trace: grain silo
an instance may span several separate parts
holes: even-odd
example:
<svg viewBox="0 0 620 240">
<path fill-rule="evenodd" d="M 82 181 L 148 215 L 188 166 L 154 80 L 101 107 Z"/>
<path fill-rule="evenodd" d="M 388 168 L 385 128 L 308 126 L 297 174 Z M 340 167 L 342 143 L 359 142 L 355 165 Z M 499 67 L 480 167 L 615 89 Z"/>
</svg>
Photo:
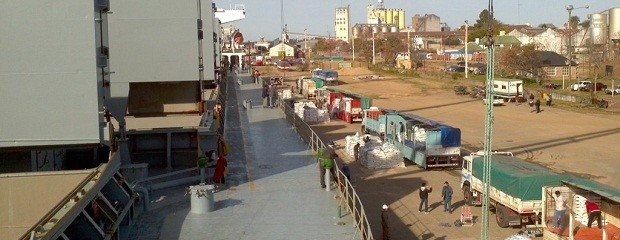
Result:
<svg viewBox="0 0 620 240">
<path fill-rule="evenodd" d="M 392 9 L 388 9 L 386 10 L 386 14 L 385 18 L 386 22 L 384 23 L 391 24 L 393 23 L 393 11 Z"/>
<path fill-rule="evenodd" d="M 609 39 L 612 41 L 620 41 L 620 8 L 613 8 L 609 9 Z"/>
<path fill-rule="evenodd" d="M 360 29 L 361 27 L 356 25 L 356 27 L 355 25 L 352 29 L 352 32 L 353 38 L 358 38 L 360 37 L 361 29 Z"/>
<path fill-rule="evenodd" d="M 382 25 L 381 28 L 381 32 L 385 33 L 390 32 L 390 27 L 387 25 Z"/>
<path fill-rule="evenodd" d="M 372 35 L 372 28 L 368 25 L 364 25 L 362 28 L 362 33 L 364 36 L 368 36 Z"/>
<path fill-rule="evenodd" d="M 398 14 L 399 17 L 398 26 L 399 29 L 403 29 L 406 28 L 406 20 L 405 22 L 406 17 L 405 15 L 405 11 L 401 9 L 399 9 Z"/>
<path fill-rule="evenodd" d="M 376 33 L 375 34 L 379 33 L 381 29 L 380 28 L 378 25 L 373 25 L 372 28 L 372 33 Z"/>
<path fill-rule="evenodd" d="M 597 13 L 595 14 L 591 14 L 590 19 L 591 39 L 593 44 L 599 45 L 601 44 L 605 44 L 607 39 L 607 14 Z"/>
<path fill-rule="evenodd" d="M 377 13 L 379 19 L 379 23 L 384 24 L 385 24 L 385 20 L 386 14 L 385 9 L 379 9 L 375 10 Z"/>
</svg>

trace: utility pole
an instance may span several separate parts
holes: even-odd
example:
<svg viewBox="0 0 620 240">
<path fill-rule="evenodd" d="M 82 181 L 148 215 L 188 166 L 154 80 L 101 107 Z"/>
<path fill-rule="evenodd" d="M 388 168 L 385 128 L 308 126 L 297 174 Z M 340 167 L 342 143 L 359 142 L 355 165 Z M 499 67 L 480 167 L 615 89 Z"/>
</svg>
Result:
<svg viewBox="0 0 620 240">
<path fill-rule="evenodd" d="M 304 52 L 307 51 L 308 47 L 307 49 L 307 29 L 304 29 Z"/>
<path fill-rule="evenodd" d="M 572 76 L 572 26 L 571 22 L 572 16 L 572 10 L 585 8 L 586 9 L 590 8 L 589 7 L 589 6 L 578 7 L 576 8 L 572 6 L 574 5 L 569 5 L 565 7 L 568 12 L 568 16 L 569 16 L 567 24 L 568 24 L 568 46 L 567 50 L 568 56 L 567 55 L 568 61 L 568 75 L 569 83 L 571 82 Z"/>
<path fill-rule="evenodd" d="M 372 37 L 372 64 L 374 65 L 376 64 L 375 55 L 375 33 L 373 30 Z"/>
<path fill-rule="evenodd" d="M 465 77 L 467 80 L 468 76 L 469 69 L 468 66 L 468 60 L 469 56 L 468 49 L 468 20 L 465 20 L 465 56 L 464 54 L 465 62 Z"/>
<path fill-rule="evenodd" d="M 407 45 L 407 49 L 410 63 L 411 67 L 411 68 L 415 68 L 415 66 L 412 55 L 411 54 L 410 44 L 411 46 L 410 38 L 410 32 L 408 28 L 407 35 L 407 42 L 406 40 Z"/>
<path fill-rule="evenodd" d="M 353 38 L 351 39 L 352 49 L 352 62 L 355 62 L 355 38 Z"/>
</svg>

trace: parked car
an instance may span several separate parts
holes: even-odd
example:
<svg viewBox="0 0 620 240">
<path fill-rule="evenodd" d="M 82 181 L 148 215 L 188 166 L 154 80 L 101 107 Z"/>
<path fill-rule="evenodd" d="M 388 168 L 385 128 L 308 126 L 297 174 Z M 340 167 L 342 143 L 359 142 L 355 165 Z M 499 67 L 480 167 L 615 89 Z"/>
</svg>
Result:
<svg viewBox="0 0 620 240">
<path fill-rule="evenodd" d="M 452 65 L 454 66 L 450 66 L 446 68 L 446 71 L 449 72 L 465 72 L 465 67 L 463 66 Z"/>
<path fill-rule="evenodd" d="M 557 89 L 561 87 L 560 85 L 553 83 L 544 83 L 543 86 L 543 88 L 548 89 Z"/>
<path fill-rule="evenodd" d="M 473 69 L 473 73 L 478 75 L 482 75 L 486 74 L 487 67 L 485 66 L 480 66 L 478 67 L 477 67 Z"/>
<path fill-rule="evenodd" d="M 585 87 L 586 87 L 587 84 L 591 84 L 593 82 L 589 81 L 579 81 L 578 83 L 572 84 L 569 87 L 569 89 L 573 91 L 577 91 Z"/>
<path fill-rule="evenodd" d="M 606 94 L 620 94 L 620 85 L 618 85 L 612 88 L 608 88 L 604 90 Z"/>
<path fill-rule="evenodd" d="M 602 91 L 606 89 L 607 87 L 608 86 L 602 83 L 598 82 L 596 84 L 592 83 L 588 83 L 584 86 L 579 89 L 581 91 L 591 91 L 592 89 L 596 89 L 596 91 Z"/>
</svg>

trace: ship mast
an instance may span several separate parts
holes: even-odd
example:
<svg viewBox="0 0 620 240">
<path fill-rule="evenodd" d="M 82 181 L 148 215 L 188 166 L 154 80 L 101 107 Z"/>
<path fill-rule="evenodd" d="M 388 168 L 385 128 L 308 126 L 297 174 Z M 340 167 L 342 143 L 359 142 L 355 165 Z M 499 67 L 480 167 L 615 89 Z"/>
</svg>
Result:
<svg viewBox="0 0 620 240">
<path fill-rule="evenodd" d="M 489 198 L 491 179 L 491 168 L 492 134 L 494 117 L 493 114 L 493 108 L 494 90 L 493 86 L 494 74 L 494 55 L 495 51 L 494 47 L 493 28 L 493 23 L 494 19 L 493 14 L 493 0 L 489 0 L 488 5 L 489 19 L 487 24 L 486 41 L 485 40 L 487 62 L 486 83 L 486 103 L 485 126 L 484 149 L 483 180 L 482 218 L 481 235 L 481 239 L 486 240 L 490 239 L 489 232 Z"/>
</svg>

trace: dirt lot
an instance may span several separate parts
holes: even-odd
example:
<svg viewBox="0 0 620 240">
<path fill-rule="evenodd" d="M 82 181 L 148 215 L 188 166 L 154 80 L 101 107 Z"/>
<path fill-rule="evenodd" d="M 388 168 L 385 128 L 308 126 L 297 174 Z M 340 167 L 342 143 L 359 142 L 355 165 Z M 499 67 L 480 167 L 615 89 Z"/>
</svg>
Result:
<svg viewBox="0 0 620 240">
<path fill-rule="evenodd" d="M 566 172 L 592 179 L 619 188 L 620 181 L 616 174 L 620 168 L 620 160 L 617 156 L 617 151 L 620 140 L 620 112 L 591 109 L 577 112 L 565 109 L 575 108 L 561 103 L 551 107 L 541 106 L 542 113 L 533 113 L 527 105 L 516 106 L 512 104 L 494 107 L 493 150 L 510 151 L 520 158 L 546 166 L 556 172 Z M 437 227 L 440 222 L 453 223 L 459 215 L 445 215 L 438 204 L 439 193 L 433 194 L 429 200 L 435 210 L 426 216 L 417 212 L 417 189 L 422 181 L 428 182 L 439 191 L 443 181 L 449 180 L 455 190 L 455 206 L 462 206 L 458 193 L 460 178 L 457 170 L 445 171 L 437 170 L 425 171 L 413 166 L 402 169 L 378 170 L 368 170 L 355 163 L 351 163 L 354 174 L 354 181 L 366 207 L 375 235 L 380 233 L 379 213 L 381 204 L 387 203 L 393 211 L 394 216 L 392 232 L 393 239 L 477 239 L 479 235 L 479 224 L 472 228 L 453 228 Z M 452 80 L 448 77 L 439 80 L 435 75 L 425 78 L 411 78 L 391 77 L 375 80 L 354 80 L 355 73 L 368 74 L 367 69 L 347 69 L 347 74 L 340 74 L 341 85 L 336 87 L 372 97 L 374 106 L 392 109 L 426 117 L 461 129 L 464 151 L 476 151 L 483 148 L 485 117 L 485 107 L 482 100 L 460 95 L 455 95 L 451 88 L 455 85 L 474 84 L 472 80 Z M 360 124 L 348 124 L 338 121 L 327 124 L 315 125 L 314 128 L 323 138 L 343 141 L 344 136 L 353 134 L 360 129 Z M 500 229 L 491 221 L 493 234 L 499 234 L 491 239 L 500 239 L 515 233 L 516 229 Z M 286 73 L 291 79 L 305 73 Z M 473 215 L 480 216 L 480 209 L 476 208 Z M 345 156 L 344 161 L 352 161 Z M 295 85 L 292 80 L 288 84 Z"/>
<path fill-rule="evenodd" d="M 594 109 L 571 111 L 554 107 L 568 105 L 557 101 L 552 107 L 541 106 L 542 113 L 531 113 L 529 106 L 524 104 L 517 106 L 512 103 L 494 107 L 493 149 L 500 151 L 511 151 L 518 157 L 544 165 L 558 172 L 568 172 L 593 179 L 612 186 L 620 186 L 620 178 L 615 177 L 620 165 L 620 160 L 617 156 L 617 149 L 620 143 L 620 113 L 615 111 Z M 464 80 L 452 80 L 447 77 L 443 80 L 418 78 L 387 77 L 376 80 L 353 80 L 357 73 L 364 75 L 372 74 L 367 68 L 341 69 L 339 88 L 364 95 L 372 98 L 374 106 L 396 110 L 426 117 L 461 129 L 463 146 L 466 150 L 475 151 L 483 148 L 484 133 L 485 106 L 480 99 L 455 94 L 452 90 L 453 85 L 472 84 Z M 286 77 L 291 79 L 307 73 L 288 72 Z M 613 105 L 620 101 L 618 96 L 613 100 Z M 293 79 L 287 84 L 294 85 Z"/>
</svg>

